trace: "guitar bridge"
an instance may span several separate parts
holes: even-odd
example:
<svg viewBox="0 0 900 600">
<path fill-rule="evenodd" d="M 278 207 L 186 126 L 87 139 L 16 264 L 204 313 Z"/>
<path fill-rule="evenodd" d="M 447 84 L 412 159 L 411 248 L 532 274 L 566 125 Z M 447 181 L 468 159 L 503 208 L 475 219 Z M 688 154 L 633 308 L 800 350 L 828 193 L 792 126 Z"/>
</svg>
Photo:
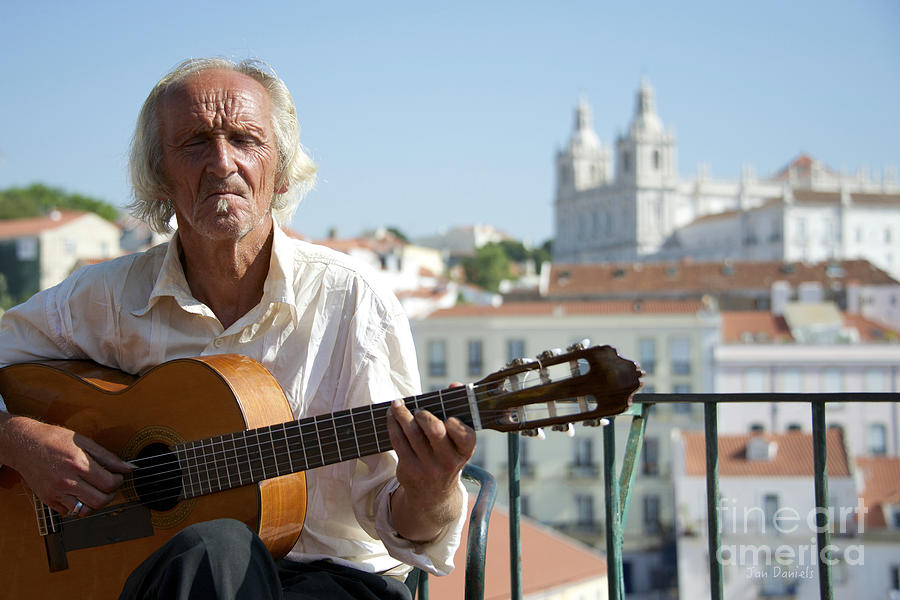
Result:
<svg viewBox="0 0 900 600">
<path fill-rule="evenodd" d="M 131 502 L 104 509 L 99 512 L 83 518 L 68 517 L 64 518 L 53 512 L 52 526 L 46 531 L 41 531 L 44 537 L 49 567 L 51 572 L 68 569 L 66 553 L 70 551 L 107 545 L 154 535 L 150 510 L 139 502 Z"/>
</svg>

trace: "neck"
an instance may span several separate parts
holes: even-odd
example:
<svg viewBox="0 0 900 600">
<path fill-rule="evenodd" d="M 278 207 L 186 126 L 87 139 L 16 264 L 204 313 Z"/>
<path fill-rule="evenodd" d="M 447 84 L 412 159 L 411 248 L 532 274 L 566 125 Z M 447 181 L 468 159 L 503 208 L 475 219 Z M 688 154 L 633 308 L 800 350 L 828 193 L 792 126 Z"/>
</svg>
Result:
<svg viewBox="0 0 900 600">
<path fill-rule="evenodd" d="M 268 227 L 255 229 L 236 242 L 219 240 L 199 239 L 179 234 L 182 251 L 181 260 L 187 282 L 194 297 L 208 306 L 226 329 L 260 302 L 262 296 L 264 283 L 268 273 L 274 234 L 271 222 Z"/>
</svg>

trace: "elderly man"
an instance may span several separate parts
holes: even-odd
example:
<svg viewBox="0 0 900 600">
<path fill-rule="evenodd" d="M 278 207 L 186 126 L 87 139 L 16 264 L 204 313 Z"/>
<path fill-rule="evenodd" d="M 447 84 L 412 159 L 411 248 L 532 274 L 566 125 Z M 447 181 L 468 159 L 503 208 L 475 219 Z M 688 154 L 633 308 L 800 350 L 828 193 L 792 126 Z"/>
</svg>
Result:
<svg viewBox="0 0 900 600">
<path fill-rule="evenodd" d="M 415 394 L 419 384 L 409 325 L 397 301 L 343 255 L 288 238 L 276 223 L 286 221 L 315 177 L 315 167 L 300 147 L 296 112 L 286 85 L 261 63 L 202 59 L 185 61 L 155 86 L 140 112 L 130 162 L 135 199 L 131 209 L 157 230 L 167 229 L 173 215 L 178 228 L 171 243 L 76 272 L 59 286 L 42 292 L 5 315 L 0 330 L 0 365 L 42 359 L 89 359 L 133 374 L 174 358 L 236 352 L 260 361 L 279 381 L 297 419 Z M 129 578 L 122 597 L 198 598 L 213 597 L 363 598 L 404 597 L 406 587 L 397 583 L 413 565 L 437 573 L 449 572 L 461 529 L 465 492 L 459 481 L 460 471 L 475 449 L 474 432 L 456 418 L 443 422 L 424 410 L 412 414 L 398 401 L 389 412 L 388 428 L 395 451 L 321 468 L 307 473 L 307 516 L 299 540 L 287 557 L 276 564 L 244 525 L 225 520 L 189 527 L 146 561 Z M 110 502 L 131 466 L 89 439 L 57 426 L 2 412 L 0 416 L 0 463 L 16 470 L 42 501 L 62 514 L 90 515 Z"/>
</svg>

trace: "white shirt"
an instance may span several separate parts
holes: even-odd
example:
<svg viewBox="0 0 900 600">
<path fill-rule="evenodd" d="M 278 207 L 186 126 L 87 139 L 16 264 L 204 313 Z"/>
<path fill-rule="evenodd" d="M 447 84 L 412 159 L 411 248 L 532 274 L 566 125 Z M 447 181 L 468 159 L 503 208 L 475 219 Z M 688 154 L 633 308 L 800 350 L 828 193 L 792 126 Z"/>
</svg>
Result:
<svg viewBox="0 0 900 600">
<path fill-rule="evenodd" d="M 87 359 L 137 375 L 171 359 L 234 352 L 258 360 L 277 378 L 297 419 L 417 394 L 420 384 L 409 324 L 395 295 L 381 288 L 365 269 L 340 252 L 290 239 L 276 225 L 271 260 L 261 302 L 226 330 L 209 308 L 191 296 L 179 258 L 178 239 L 143 252 L 81 269 L 57 286 L 38 293 L 22 305 L 6 312 L 0 325 L 0 365 L 46 359 Z M 394 452 L 387 452 L 307 471 L 307 514 L 300 537 L 288 558 L 303 561 L 328 558 L 368 571 L 400 575 L 410 570 L 401 562 L 444 574 L 453 569 L 452 558 L 459 543 L 464 514 L 429 545 L 413 544 L 396 535 L 390 516 L 390 494 L 398 485 L 394 476 L 397 459 Z"/>
</svg>

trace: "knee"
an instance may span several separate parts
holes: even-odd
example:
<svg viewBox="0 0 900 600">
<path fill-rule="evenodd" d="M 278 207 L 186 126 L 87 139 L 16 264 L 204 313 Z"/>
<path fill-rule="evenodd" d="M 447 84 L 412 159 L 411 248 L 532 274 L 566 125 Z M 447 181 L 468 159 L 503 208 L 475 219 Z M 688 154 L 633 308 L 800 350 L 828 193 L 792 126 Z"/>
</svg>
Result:
<svg viewBox="0 0 900 600">
<path fill-rule="evenodd" d="M 203 547 L 214 552 L 219 551 L 226 551 L 230 548 L 243 548 L 255 546 L 259 541 L 256 535 L 242 522 L 232 519 L 218 519 L 192 525 L 178 533 L 172 541 L 175 545 L 187 547 Z"/>
</svg>

